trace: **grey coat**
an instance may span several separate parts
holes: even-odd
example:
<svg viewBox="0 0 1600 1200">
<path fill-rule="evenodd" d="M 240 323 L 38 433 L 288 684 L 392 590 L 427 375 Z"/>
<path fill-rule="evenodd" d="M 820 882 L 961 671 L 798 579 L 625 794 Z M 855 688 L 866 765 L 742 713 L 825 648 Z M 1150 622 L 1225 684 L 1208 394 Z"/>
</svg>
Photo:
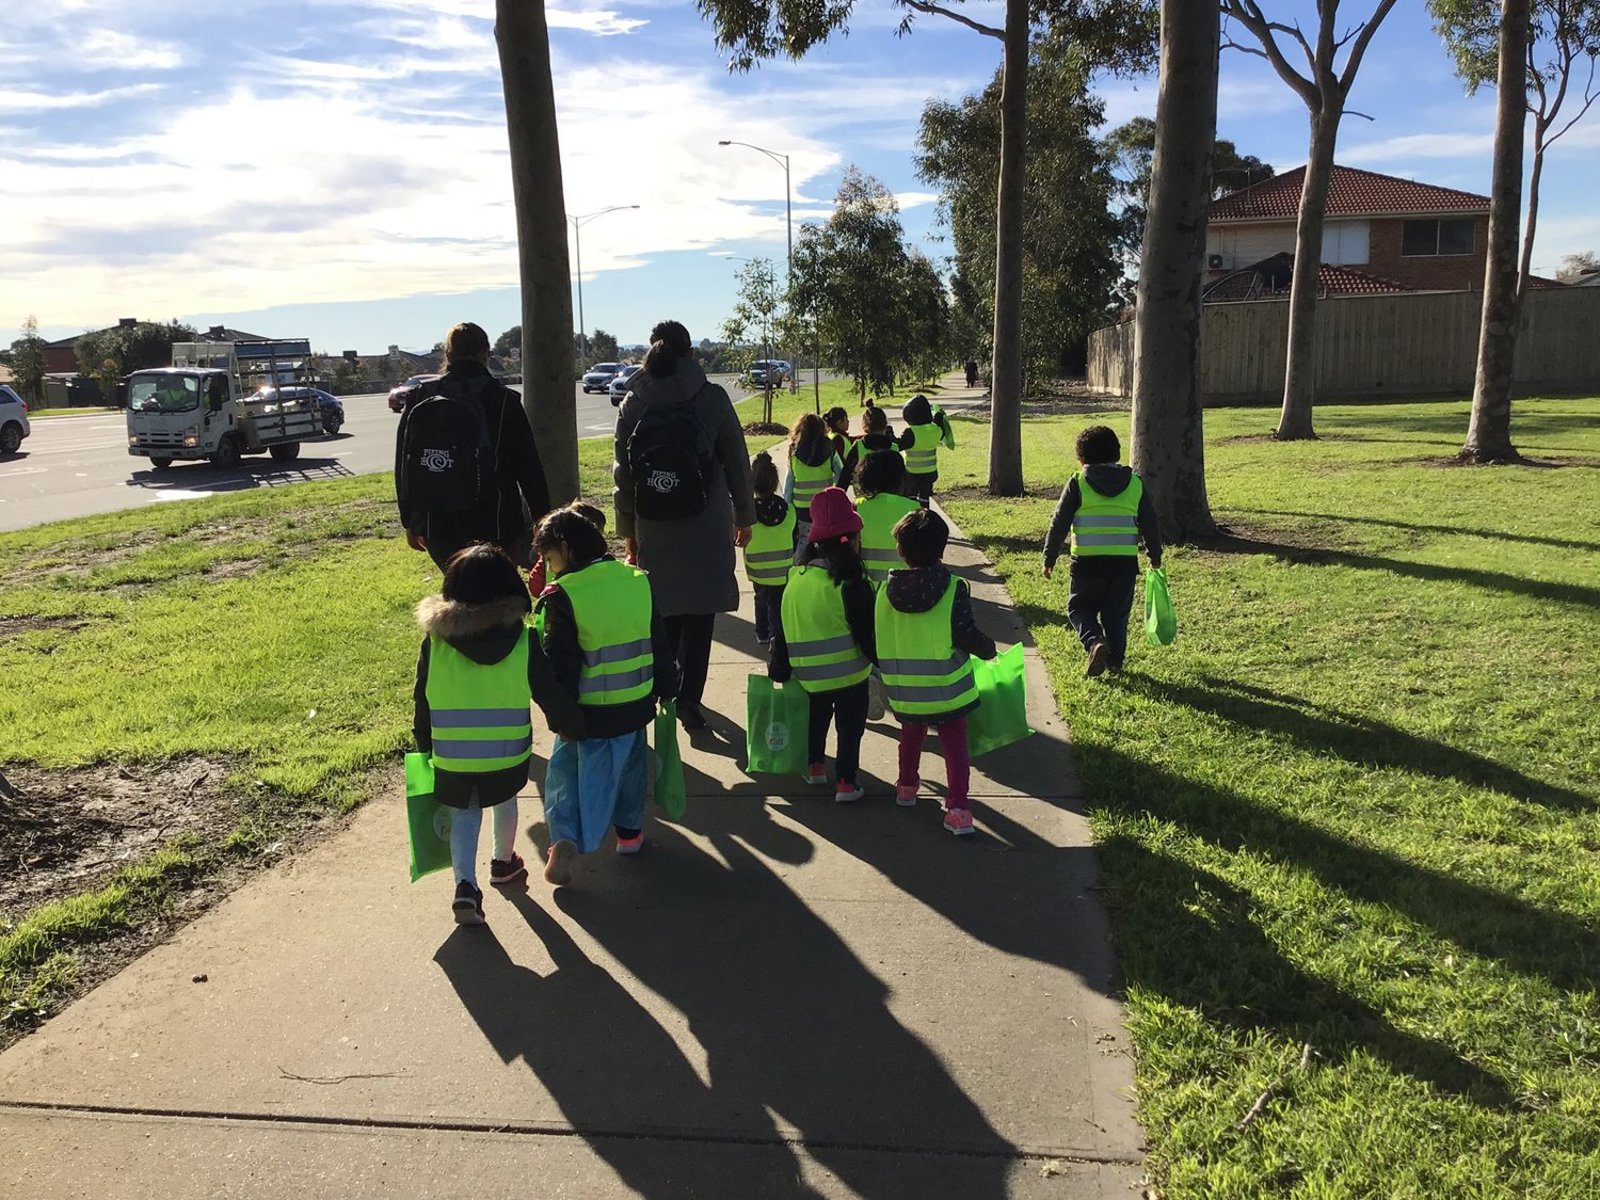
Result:
<svg viewBox="0 0 1600 1200">
<path fill-rule="evenodd" d="M 640 566 L 650 573 L 657 614 L 664 617 L 735 611 L 739 605 L 733 528 L 755 524 L 754 500 L 747 444 L 732 404 L 724 388 L 707 382 L 702 368 L 691 359 L 679 359 L 674 375 L 658 379 L 641 370 L 634 376 L 618 414 L 614 448 L 614 496 L 617 535 L 637 538 Z M 669 521 L 638 519 L 633 510 L 633 481 L 628 462 L 627 444 L 647 406 L 689 404 L 711 445 L 714 465 L 707 507 L 695 517 Z"/>
</svg>

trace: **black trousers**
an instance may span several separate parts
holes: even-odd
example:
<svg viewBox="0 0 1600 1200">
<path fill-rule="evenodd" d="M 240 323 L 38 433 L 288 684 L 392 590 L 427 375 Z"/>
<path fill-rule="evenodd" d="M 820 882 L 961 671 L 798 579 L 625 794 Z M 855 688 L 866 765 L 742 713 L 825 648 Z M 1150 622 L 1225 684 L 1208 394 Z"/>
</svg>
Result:
<svg viewBox="0 0 1600 1200">
<path fill-rule="evenodd" d="M 779 627 L 784 586 L 754 585 L 755 627 L 757 639 L 763 641 L 770 640 Z"/>
<path fill-rule="evenodd" d="M 698 706 L 701 702 L 707 678 L 715 619 L 714 614 L 688 614 L 662 618 L 663 631 L 669 645 L 674 646 L 680 674 L 680 684 L 677 698 L 680 703 L 687 702 Z"/>
<path fill-rule="evenodd" d="M 1104 640 L 1107 646 L 1110 666 L 1120 669 L 1124 662 L 1127 647 L 1129 618 L 1138 572 L 1138 560 L 1130 556 L 1124 560 L 1114 563 L 1073 560 L 1070 567 L 1067 615 L 1086 650 L 1096 642 Z"/>
<path fill-rule="evenodd" d="M 830 720 L 837 725 L 837 750 L 836 757 L 837 779 L 854 784 L 859 766 L 860 745 L 866 728 L 868 701 L 868 683 L 863 681 L 849 687 L 823 692 L 808 693 L 809 708 L 808 763 L 814 764 L 824 762 L 826 741 Z"/>
<path fill-rule="evenodd" d="M 924 508 L 928 507 L 938 478 L 937 473 L 908 473 L 905 478 L 905 490 L 908 497 L 919 501 Z"/>
</svg>

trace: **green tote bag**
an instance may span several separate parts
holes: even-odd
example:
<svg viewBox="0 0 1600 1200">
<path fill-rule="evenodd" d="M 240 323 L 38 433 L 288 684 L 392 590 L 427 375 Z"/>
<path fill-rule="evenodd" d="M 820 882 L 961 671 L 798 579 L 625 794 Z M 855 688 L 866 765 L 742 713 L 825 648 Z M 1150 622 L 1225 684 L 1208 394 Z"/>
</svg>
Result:
<svg viewBox="0 0 1600 1200">
<path fill-rule="evenodd" d="M 806 769 L 807 740 L 809 725 L 809 701 L 799 684 L 775 685 L 765 675 L 755 674 L 747 679 L 747 744 L 749 773 L 802 774 Z"/>
<path fill-rule="evenodd" d="M 1177 621 L 1164 569 L 1148 568 L 1145 578 L 1145 622 L 1146 642 L 1151 645 L 1169 646 L 1177 637 Z"/>
<path fill-rule="evenodd" d="M 662 703 L 654 721 L 653 739 L 657 762 L 657 770 L 654 781 L 653 798 L 673 822 L 681 820 L 686 809 L 686 793 L 684 773 L 678 741 L 678 728 L 675 702 L 667 701 Z"/>
<path fill-rule="evenodd" d="M 434 800 L 434 771 L 430 753 L 412 752 L 405 756 L 407 813 L 410 837 L 410 878 L 413 883 L 423 876 L 451 865 L 450 843 L 451 809 Z"/>
<path fill-rule="evenodd" d="M 1019 642 L 990 661 L 972 660 L 980 703 L 967 717 L 969 756 L 975 757 L 1022 740 L 1033 732 L 1027 723 L 1024 648 Z"/>
</svg>

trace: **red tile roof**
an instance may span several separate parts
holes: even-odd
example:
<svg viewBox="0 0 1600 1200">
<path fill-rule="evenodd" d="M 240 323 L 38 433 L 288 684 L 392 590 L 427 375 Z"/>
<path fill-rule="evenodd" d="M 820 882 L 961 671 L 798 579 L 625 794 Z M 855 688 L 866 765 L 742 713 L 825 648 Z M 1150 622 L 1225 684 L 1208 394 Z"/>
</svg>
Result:
<svg viewBox="0 0 1600 1200">
<path fill-rule="evenodd" d="M 1327 210 L 1327 216 L 1360 216 L 1457 212 L 1487 212 L 1491 203 L 1486 196 L 1420 183 L 1396 177 L 1335 165 L 1331 178 Z M 1210 214 L 1211 221 L 1283 220 L 1297 217 L 1305 168 L 1299 167 L 1267 180 L 1229 194 L 1212 203 Z"/>
<path fill-rule="evenodd" d="M 1206 289 L 1203 299 L 1207 302 L 1286 298 L 1292 276 L 1293 254 L 1282 252 L 1223 277 Z M 1319 291 L 1326 295 L 1371 295 L 1409 293 L 1418 289 L 1347 266 L 1321 263 L 1318 274 Z"/>
</svg>

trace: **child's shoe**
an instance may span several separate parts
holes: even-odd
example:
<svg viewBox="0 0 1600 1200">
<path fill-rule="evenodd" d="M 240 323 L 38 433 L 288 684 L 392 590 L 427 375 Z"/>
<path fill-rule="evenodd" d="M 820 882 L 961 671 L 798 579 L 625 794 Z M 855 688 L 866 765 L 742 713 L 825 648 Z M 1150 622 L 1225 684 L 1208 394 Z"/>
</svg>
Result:
<svg viewBox="0 0 1600 1200">
<path fill-rule="evenodd" d="M 481 891 L 470 882 L 463 880 L 458 883 L 452 906 L 453 915 L 458 925 L 485 925 L 486 921 L 483 910 Z"/>
<path fill-rule="evenodd" d="M 879 675 L 873 674 L 868 677 L 868 704 L 867 717 L 869 721 L 876 721 L 881 720 L 887 715 L 887 692 L 886 687 Z"/>
<path fill-rule="evenodd" d="M 1109 649 L 1105 641 L 1097 641 L 1090 649 L 1085 674 L 1085 678 L 1094 678 L 1104 673 L 1109 665 Z"/>
<path fill-rule="evenodd" d="M 572 863 L 577 854 L 576 843 L 563 839 L 551 845 L 544 874 L 546 881 L 554 886 L 562 886 L 571 883 Z"/>
<path fill-rule="evenodd" d="M 637 854 L 642 850 L 644 842 L 642 829 L 640 832 L 631 837 L 627 838 L 618 835 L 615 848 L 618 855 L 630 855 Z"/>
<path fill-rule="evenodd" d="M 864 797 L 864 789 L 854 782 L 848 782 L 841 779 L 836 784 L 835 799 L 836 803 L 855 803 Z"/>
<path fill-rule="evenodd" d="M 516 883 L 526 879 L 528 873 L 524 860 L 520 855 L 513 852 L 507 860 L 492 859 L 490 865 L 490 883 L 496 886 L 504 886 Z"/>
<path fill-rule="evenodd" d="M 970 809 L 964 808 L 952 808 L 947 810 L 943 819 L 943 826 L 954 835 L 970 835 L 974 833 L 973 819 Z"/>
<path fill-rule="evenodd" d="M 819 762 L 810 764 L 806 773 L 802 778 L 807 784 L 818 786 L 826 784 L 827 778 L 825 764 Z"/>
<path fill-rule="evenodd" d="M 896 805 L 903 807 L 915 807 L 918 802 L 918 785 L 897 785 L 896 792 Z"/>
</svg>

